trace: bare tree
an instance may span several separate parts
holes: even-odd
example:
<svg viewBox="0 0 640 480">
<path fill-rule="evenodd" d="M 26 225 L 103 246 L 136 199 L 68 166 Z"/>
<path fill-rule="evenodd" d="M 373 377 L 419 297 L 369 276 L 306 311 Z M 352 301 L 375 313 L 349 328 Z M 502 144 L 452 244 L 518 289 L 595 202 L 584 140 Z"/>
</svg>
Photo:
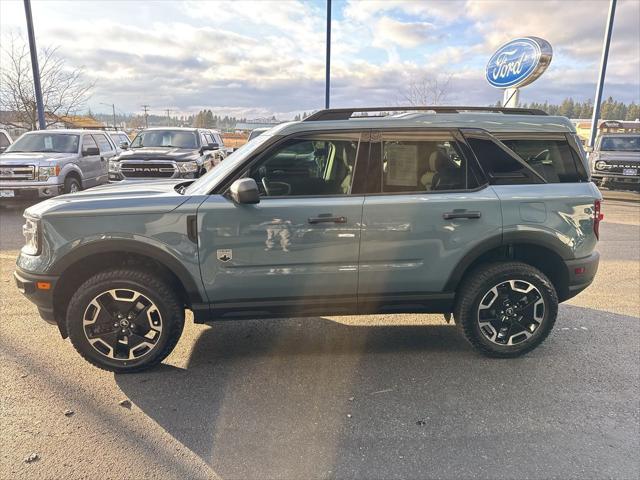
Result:
<svg viewBox="0 0 640 480">
<path fill-rule="evenodd" d="M 445 76 L 432 78 L 425 77 L 418 79 L 412 79 L 407 88 L 401 91 L 400 96 L 398 100 L 398 104 L 407 104 L 411 106 L 434 105 L 440 105 L 445 99 L 449 92 L 452 76 L 452 74 L 446 74 Z"/>
<path fill-rule="evenodd" d="M 44 48 L 38 53 L 45 118 L 47 126 L 54 124 L 62 117 L 76 114 L 84 106 L 95 83 L 86 83 L 83 78 L 84 68 L 68 68 L 64 60 L 57 53 L 57 48 Z M 36 129 L 37 114 L 32 71 L 28 46 L 22 37 L 11 36 L 2 52 L 3 57 L 0 78 L 0 105 L 3 110 L 14 112 L 15 117 L 5 123 L 18 128 Z"/>
</svg>

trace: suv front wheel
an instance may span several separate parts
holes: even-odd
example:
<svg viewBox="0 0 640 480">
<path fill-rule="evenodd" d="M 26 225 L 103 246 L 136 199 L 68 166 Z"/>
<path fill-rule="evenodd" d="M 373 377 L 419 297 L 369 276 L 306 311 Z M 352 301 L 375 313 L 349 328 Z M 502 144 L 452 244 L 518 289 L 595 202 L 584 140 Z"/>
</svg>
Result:
<svg viewBox="0 0 640 480">
<path fill-rule="evenodd" d="M 553 327 L 558 313 L 558 299 L 554 286 L 542 272 L 527 264 L 516 262 L 506 262 L 480 266 L 468 275 L 461 286 L 454 310 L 454 318 L 469 342 L 484 355 L 495 357 L 514 357 L 527 353 L 543 342 Z"/>
<path fill-rule="evenodd" d="M 88 361 L 99 368 L 120 373 L 139 371 L 158 364 L 171 353 L 181 335 L 184 324 L 184 311 L 178 297 L 166 282 L 157 276 L 143 270 L 124 268 L 106 271 L 95 275 L 81 285 L 71 299 L 67 314 L 67 328 L 71 342 L 78 352 Z"/>
</svg>

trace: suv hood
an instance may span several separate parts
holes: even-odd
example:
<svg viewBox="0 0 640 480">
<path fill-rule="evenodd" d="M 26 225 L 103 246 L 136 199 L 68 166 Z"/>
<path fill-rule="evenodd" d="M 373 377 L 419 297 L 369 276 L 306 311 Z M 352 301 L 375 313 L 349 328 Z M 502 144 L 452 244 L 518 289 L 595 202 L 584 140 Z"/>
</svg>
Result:
<svg viewBox="0 0 640 480">
<path fill-rule="evenodd" d="M 24 214 L 35 217 L 60 215 L 67 216 L 87 216 L 137 214 L 165 213 L 175 209 L 187 200 L 189 196 L 182 195 L 176 191 L 175 186 L 186 181 L 177 179 L 172 180 L 152 181 L 125 181 L 114 184 L 95 187 L 88 190 L 59 196 L 39 203 L 27 209 Z"/>
<path fill-rule="evenodd" d="M 13 165 L 38 164 L 42 162 L 49 162 L 58 161 L 66 159 L 76 158 L 78 154 L 70 153 L 38 152 L 9 152 L 0 155 L 0 165 L 6 166 Z"/>
<path fill-rule="evenodd" d="M 158 160 L 185 161 L 194 160 L 200 157 L 199 149 L 158 148 L 156 147 L 143 147 L 141 148 L 136 148 L 123 151 L 118 157 L 118 160 Z"/>
</svg>

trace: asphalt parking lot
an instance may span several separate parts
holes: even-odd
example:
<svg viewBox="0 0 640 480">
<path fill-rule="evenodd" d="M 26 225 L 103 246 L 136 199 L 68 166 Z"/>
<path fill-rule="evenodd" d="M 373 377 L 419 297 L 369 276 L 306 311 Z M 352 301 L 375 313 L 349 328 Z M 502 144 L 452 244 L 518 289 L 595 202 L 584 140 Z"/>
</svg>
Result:
<svg viewBox="0 0 640 480">
<path fill-rule="evenodd" d="M 21 243 L 21 210 L 0 210 L 0 374 L 3 398 L 0 410 L 0 475 L 1 479 L 41 478 L 190 478 L 255 479 L 354 478 L 370 479 L 445 478 L 604 478 L 637 479 L 640 475 L 639 387 L 640 367 L 640 195 L 606 191 L 599 249 L 603 258 L 593 287 L 561 307 L 557 326 L 545 344 L 524 358 L 492 361 L 475 353 L 453 327 L 434 315 L 403 315 L 224 322 L 208 326 L 188 324 L 175 352 L 157 369 L 141 374 L 116 375 L 95 369 L 78 356 L 68 341 L 62 341 L 56 329 L 39 320 L 35 307 L 20 295 L 12 281 L 13 264 Z M 37 453 L 30 463 L 24 459 Z"/>
</svg>

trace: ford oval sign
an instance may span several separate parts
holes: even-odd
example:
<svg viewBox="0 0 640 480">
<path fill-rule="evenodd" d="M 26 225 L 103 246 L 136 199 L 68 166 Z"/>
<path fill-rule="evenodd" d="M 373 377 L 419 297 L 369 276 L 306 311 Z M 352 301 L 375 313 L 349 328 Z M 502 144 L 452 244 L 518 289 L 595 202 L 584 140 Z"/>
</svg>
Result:
<svg viewBox="0 0 640 480">
<path fill-rule="evenodd" d="M 547 41 L 537 37 L 523 37 L 511 41 L 501 47 L 494 53 L 486 67 L 486 78 L 491 85 L 498 88 L 510 88 L 521 87 L 531 83 L 541 76 L 551 62 L 552 56 L 552 47 Z"/>
</svg>

